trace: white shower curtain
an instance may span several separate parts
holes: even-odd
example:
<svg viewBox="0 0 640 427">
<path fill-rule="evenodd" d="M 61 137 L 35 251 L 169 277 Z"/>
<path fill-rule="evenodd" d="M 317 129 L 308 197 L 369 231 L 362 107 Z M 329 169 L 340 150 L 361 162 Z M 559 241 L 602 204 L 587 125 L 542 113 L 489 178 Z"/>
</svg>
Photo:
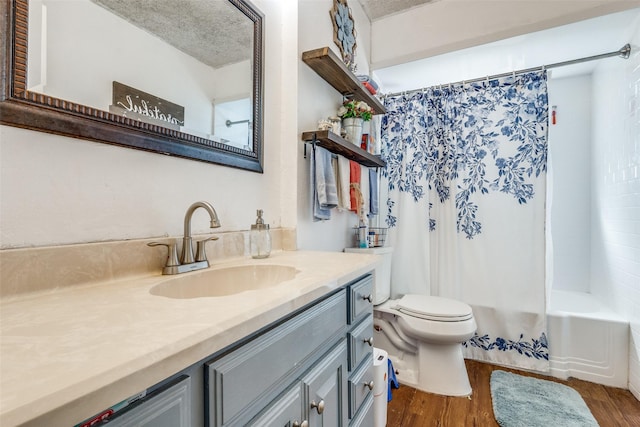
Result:
<svg viewBox="0 0 640 427">
<path fill-rule="evenodd" d="M 394 250 L 392 270 L 392 298 L 409 293 L 437 295 L 461 300 L 472 306 L 478 326 L 476 335 L 464 344 L 466 357 L 511 366 L 542 371 L 548 370 L 548 354 L 545 331 L 545 196 L 547 113 L 546 74 L 541 72 L 477 83 L 438 88 L 387 98 L 385 102 L 387 112 L 382 122 L 383 155 L 387 163 L 384 173 L 388 187 L 387 211 L 388 239 Z"/>
</svg>

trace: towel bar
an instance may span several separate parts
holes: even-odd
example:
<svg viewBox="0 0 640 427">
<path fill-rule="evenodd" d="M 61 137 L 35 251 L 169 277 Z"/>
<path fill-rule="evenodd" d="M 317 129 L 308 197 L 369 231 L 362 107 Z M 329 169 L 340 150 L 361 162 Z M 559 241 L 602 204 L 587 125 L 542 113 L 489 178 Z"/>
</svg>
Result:
<svg viewBox="0 0 640 427">
<path fill-rule="evenodd" d="M 315 140 L 313 141 L 305 141 L 304 148 L 304 158 L 307 159 L 307 144 L 312 144 L 313 146 L 316 142 Z M 338 157 L 338 155 L 333 153 L 332 153 L 332 159 L 337 159 Z"/>
</svg>

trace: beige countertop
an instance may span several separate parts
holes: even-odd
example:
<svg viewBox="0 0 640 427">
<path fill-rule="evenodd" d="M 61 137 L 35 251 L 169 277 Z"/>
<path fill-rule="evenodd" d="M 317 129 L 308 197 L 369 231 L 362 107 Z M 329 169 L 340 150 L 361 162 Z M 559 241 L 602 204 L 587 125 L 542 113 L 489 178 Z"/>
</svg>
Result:
<svg viewBox="0 0 640 427">
<path fill-rule="evenodd" d="M 293 251 L 275 253 L 266 259 L 237 258 L 213 264 L 212 269 L 249 264 L 274 264 L 295 267 L 299 272 L 295 278 L 268 289 L 249 291 L 229 296 L 188 299 L 174 299 L 150 295 L 149 291 L 154 285 L 173 276 L 152 276 L 70 288 L 0 300 L 0 426 L 7 427 L 28 423 L 38 426 L 46 415 L 47 425 L 72 425 L 184 369 L 314 300 L 372 270 L 379 258 L 374 255 L 328 252 Z"/>
</svg>

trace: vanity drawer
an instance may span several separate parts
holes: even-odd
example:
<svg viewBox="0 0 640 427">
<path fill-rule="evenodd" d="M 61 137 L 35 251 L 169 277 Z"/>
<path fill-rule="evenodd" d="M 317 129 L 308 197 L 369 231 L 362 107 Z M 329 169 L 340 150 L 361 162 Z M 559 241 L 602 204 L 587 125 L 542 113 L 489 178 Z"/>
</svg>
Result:
<svg viewBox="0 0 640 427">
<path fill-rule="evenodd" d="M 349 383 L 349 418 L 353 418 L 367 396 L 372 395 L 373 379 L 373 363 L 366 363 L 361 365 L 359 369 L 350 376 Z"/>
<path fill-rule="evenodd" d="M 348 334 L 349 342 L 349 371 L 355 370 L 360 363 L 366 358 L 371 359 L 373 350 L 373 318 L 372 314 L 369 314 Z"/>
<path fill-rule="evenodd" d="M 372 303 L 373 299 L 373 279 L 372 275 L 367 275 L 349 287 L 349 324 L 354 324 L 359 317 L 365 313 L 371 312 L 373 305 Z"/>
<path fill-rule="evenodd" d="M 281 379 L 296 369 L 300 362 L 313 355 L 322 344 L 340 332 L 344 333 L 346 322 L 346 292 L 342 289 L 339 293 L 303 312 L 219 359 L 206 364 L 209 417 L 209 426 L 221 426 L 231 422 L 246 407 Z"/>
<path fill-rule="evenodd" d="M 370 394 L 365 400 L 361 406 L 355 417 L 352 418 L 349 424 L 349 427 L 370 427 L 375 425 L 374 419 L 375 413 L 372 407 L 373 405 L 373 394 Z"/>
</svg>

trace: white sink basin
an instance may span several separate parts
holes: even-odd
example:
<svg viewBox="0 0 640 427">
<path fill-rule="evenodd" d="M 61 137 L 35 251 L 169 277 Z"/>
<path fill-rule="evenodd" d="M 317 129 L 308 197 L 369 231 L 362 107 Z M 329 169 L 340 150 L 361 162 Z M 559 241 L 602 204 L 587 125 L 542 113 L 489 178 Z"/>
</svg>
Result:
<svg viewBox="0 0 640 427">
<path fill-rule="evenodd" d="M 300 272 L 293 267 L 280 265 L 249 265 L 244 266 L 210 269 L 179 276 L 164 281 L 149 289 L 152 295 L 178 299 L 186 299 L 206 297 L 219 297 L 231 295 L 242 292 L 269 288 L 294 278 Z"/>
</svg>

